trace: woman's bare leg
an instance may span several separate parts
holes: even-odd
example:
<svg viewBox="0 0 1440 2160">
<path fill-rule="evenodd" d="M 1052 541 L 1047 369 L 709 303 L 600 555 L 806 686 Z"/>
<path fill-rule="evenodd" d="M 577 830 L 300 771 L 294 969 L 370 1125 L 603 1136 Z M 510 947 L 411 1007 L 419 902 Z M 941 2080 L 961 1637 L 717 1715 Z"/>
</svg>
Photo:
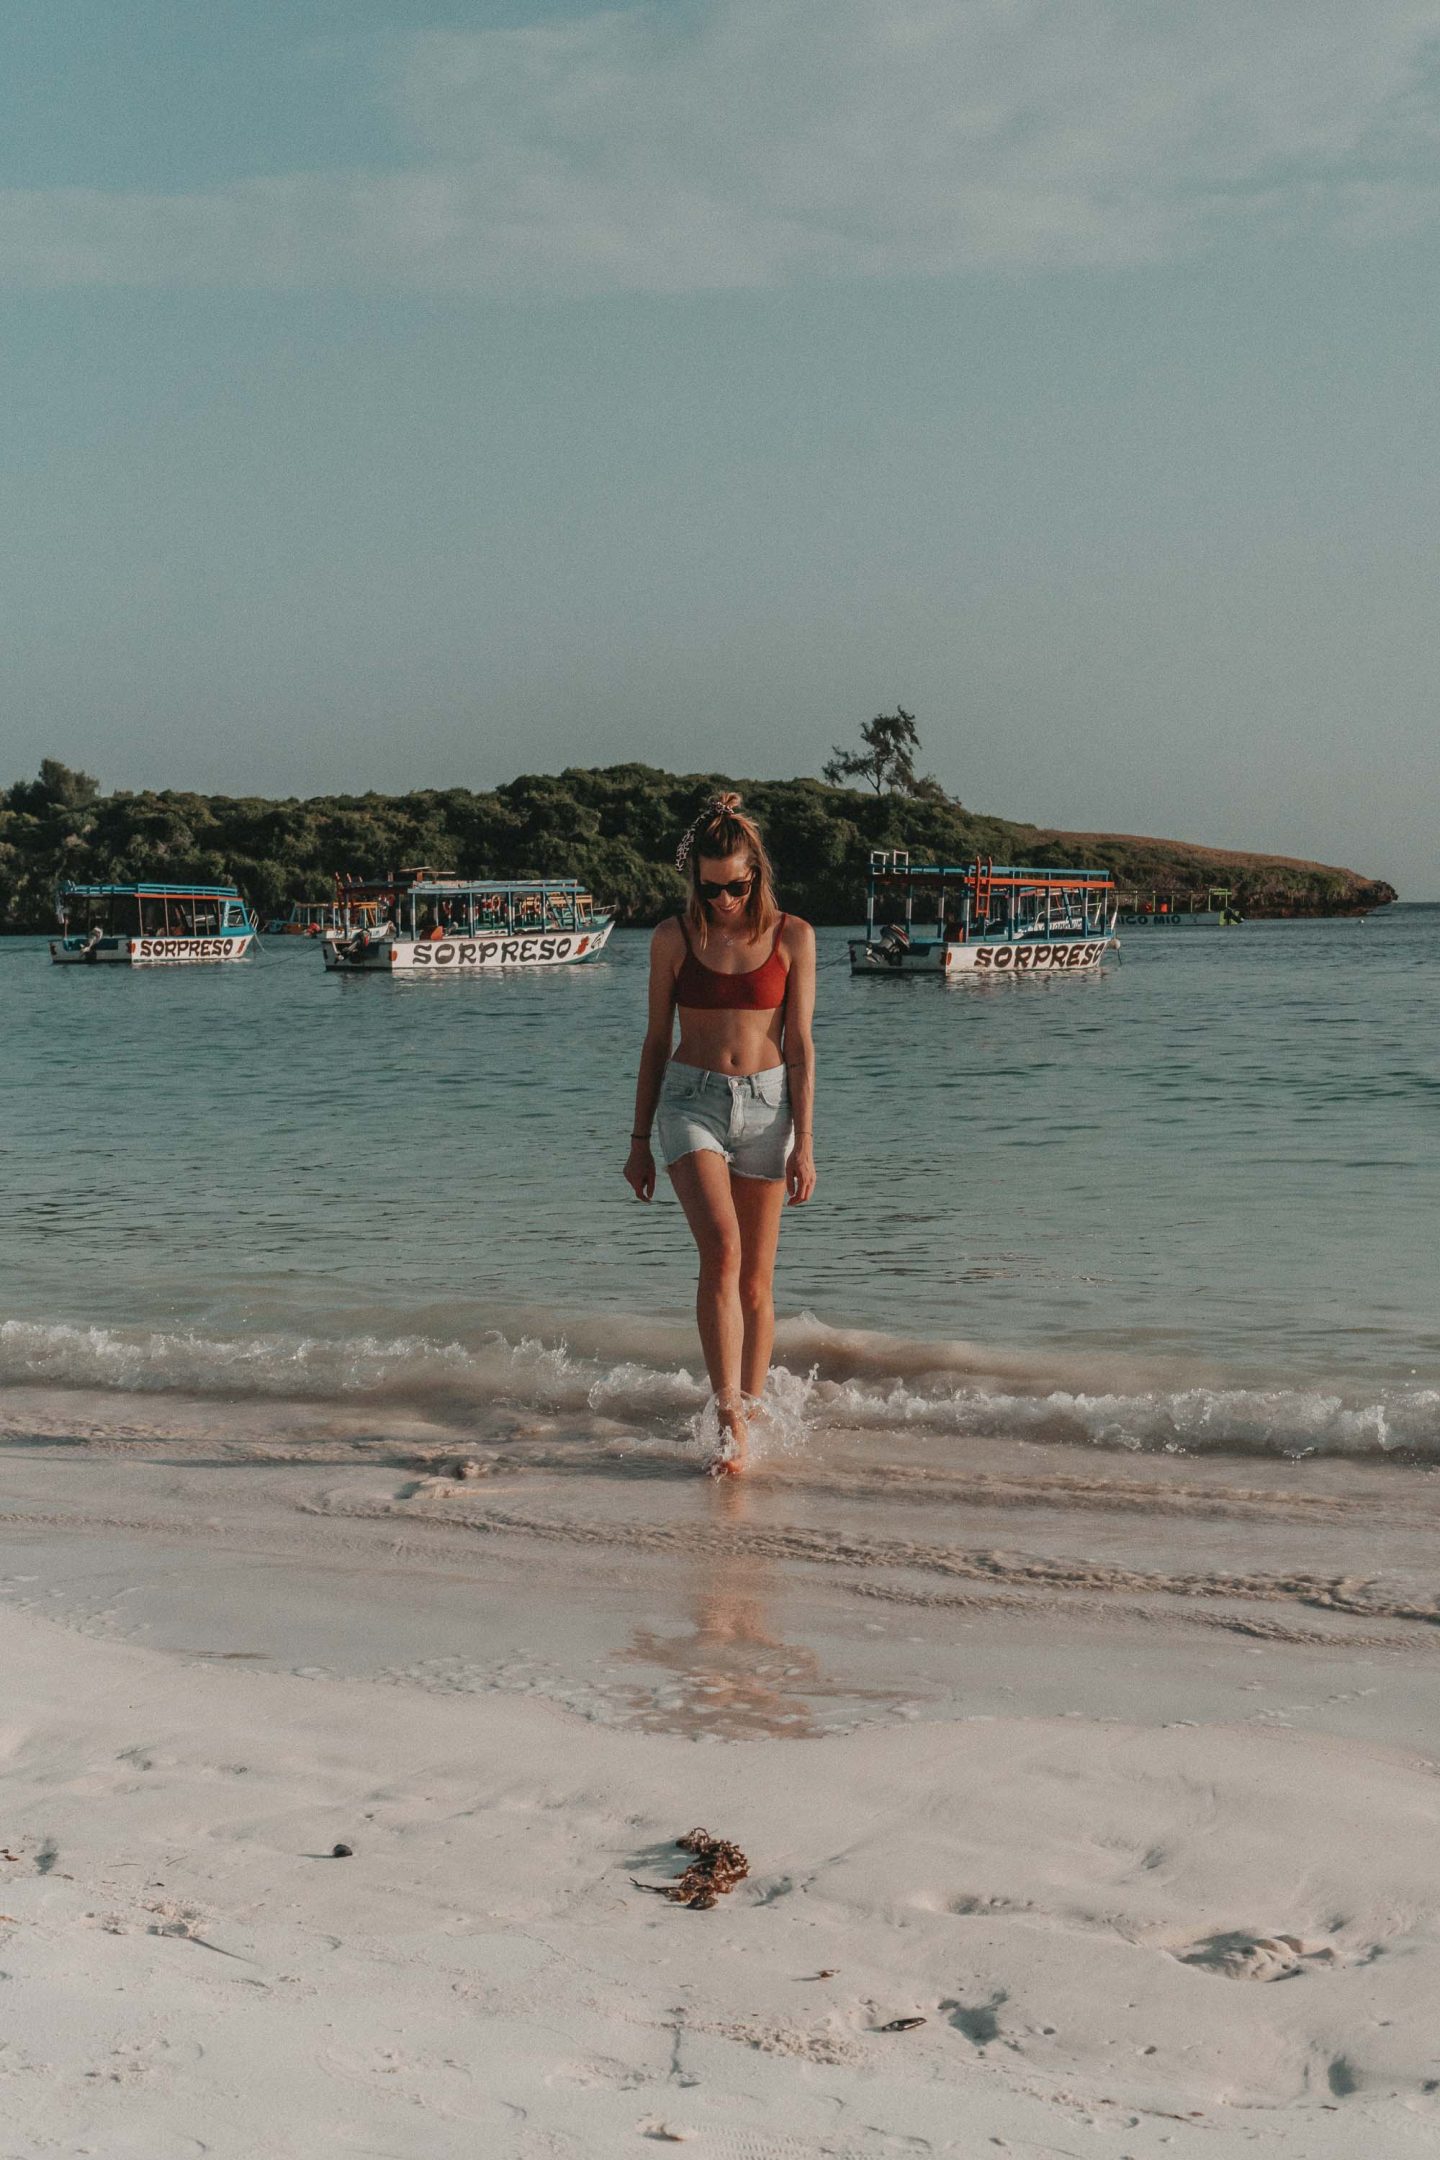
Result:
<svg viewBox="0 0 1440 2160">
<path fill-rule="evenodd" d="M 712 1150 L 697 1150 L 671 1165 L 671 1177 L 697 1246 L 700 1264 L 696 1306 L 697 1322 L 708 1374 L 722 1429 L 729 1433 L 733 1451 L 723 1467 L 736 1472 L 744 1467 L 748 1438 L 742 1407 L 742 1356 L 745 1334 L 740 1295 L 742 1240 L 726 1159 Z"/>
<path fill-rule="evenodd" d="M 771 1361 L 774 1333 L 773 1275 L 786 1190 L 784 1182 L 732 1176 L 731 1189 L 741 1245 L 738 1293 L 743 1318 L 743 1339 L 740 1368 L 740 1384 L 745 1396 L 758 1399 L 763 1393 Z"/>
</svg>

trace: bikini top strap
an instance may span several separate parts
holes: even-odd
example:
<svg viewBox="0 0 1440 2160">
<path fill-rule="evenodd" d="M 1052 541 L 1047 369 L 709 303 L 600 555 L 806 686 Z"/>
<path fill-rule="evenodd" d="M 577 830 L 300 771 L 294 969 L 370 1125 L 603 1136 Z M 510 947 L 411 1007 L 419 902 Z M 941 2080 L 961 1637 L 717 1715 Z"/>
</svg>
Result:
<svg viewBox="0 0 1440 2160">
<path fill-rule="evenodd" d="M 786 912 L 781 912 L 778 921 L 771 955 L 772 959 L 778 952 L 781 937 L 788 918 Z"/>
</svg>

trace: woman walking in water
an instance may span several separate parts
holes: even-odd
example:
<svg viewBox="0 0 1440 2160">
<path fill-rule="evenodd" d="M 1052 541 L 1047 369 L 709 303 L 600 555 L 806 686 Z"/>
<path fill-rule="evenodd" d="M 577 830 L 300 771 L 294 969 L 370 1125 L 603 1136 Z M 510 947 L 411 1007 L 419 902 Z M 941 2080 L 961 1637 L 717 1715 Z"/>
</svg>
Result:
<svg viewBox="0 0 1440 2160">
<path fill-rule="evenodd" d="M 773 1276 L 782 1205 L 808 1202 L 815 1188 L 812 1128 L 814 1059 L 811 1030 L 815 985 L 815 939 L 808 923 L 778 910 L 765 843 L 736 793 L 717 795 L 682 837 L 676 859 L 691 887 L 685 913 L 659 923 L 651 943 L 648 1023 L 641 1056 L 630 1152 L 623 1174 L 641 1200 L 653 1198 L 657 1171 L 649 1133 L 658 1108 L 658 1145 L 699 1251 L 696 1319 L 724 1442 L 711 1474 L 741 1474 L 747 1465 L 749 1423 L 765 1387 L 774 1335 Z M 677 1010 L 680 1036 L 671 1052 Z"/>
</svg>

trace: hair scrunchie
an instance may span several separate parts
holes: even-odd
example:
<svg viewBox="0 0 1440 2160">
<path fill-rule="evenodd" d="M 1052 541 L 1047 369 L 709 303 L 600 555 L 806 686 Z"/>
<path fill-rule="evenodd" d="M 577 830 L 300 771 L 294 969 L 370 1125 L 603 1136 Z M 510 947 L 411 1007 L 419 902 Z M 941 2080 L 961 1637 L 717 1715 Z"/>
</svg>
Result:
<svg viewBox="0 0 1440 2160">
<path fill-rule="evenodd" d="M 676 851 L 675 864 L 677 870 L 683 870 L 692 850 L 696 836 L 702 825 L 713 823 L 721 817 L 732 815 L 741 807 L 741 797 L 733 792 L 721 792 L 712 796 L 697 815 L 682 835 Z"/>
</svg>

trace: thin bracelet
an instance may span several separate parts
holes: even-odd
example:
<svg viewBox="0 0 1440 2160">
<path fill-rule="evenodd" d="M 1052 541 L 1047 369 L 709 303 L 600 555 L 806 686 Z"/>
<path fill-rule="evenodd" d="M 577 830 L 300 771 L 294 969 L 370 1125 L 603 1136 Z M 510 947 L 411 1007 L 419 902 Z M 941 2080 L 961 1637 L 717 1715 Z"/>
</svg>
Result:
<svg viewBox="0 0 1440 2160">
<path fill-rule="evenodd" d="M 632 1132 L 630 1136 L 633 1140 L 643 1140 L 648 1141 L 652 1135 L 648 1131 L 644 1132 Z"/>
</svg>

